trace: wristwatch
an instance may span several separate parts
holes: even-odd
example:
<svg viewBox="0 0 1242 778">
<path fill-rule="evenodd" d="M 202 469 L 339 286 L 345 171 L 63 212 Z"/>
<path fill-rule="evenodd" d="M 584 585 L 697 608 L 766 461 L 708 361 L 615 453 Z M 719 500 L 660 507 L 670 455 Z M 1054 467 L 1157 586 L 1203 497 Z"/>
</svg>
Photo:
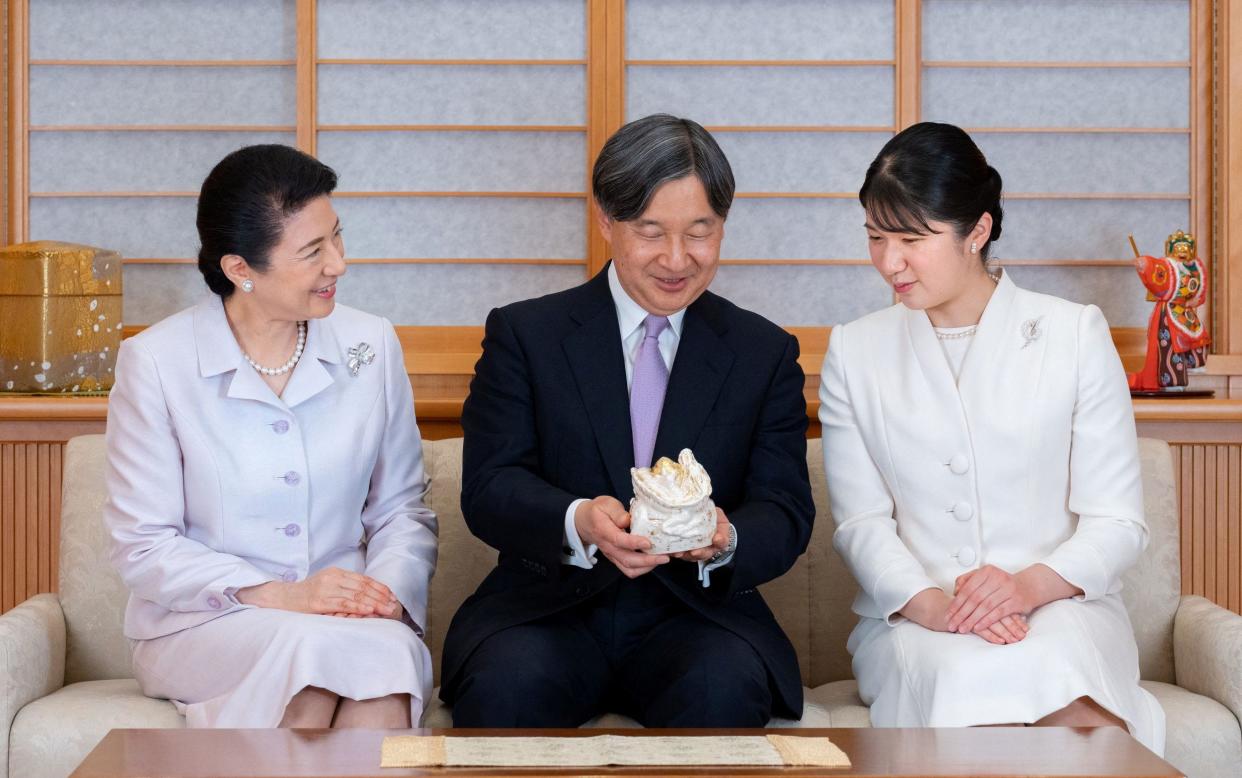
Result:
<svg viewBox="0 0 1242 778">
<path fill-rule="evenodd" d="M 735 552 L 737 545 L 737 535 L 735 527 L 730 523 L 728 528 L 729 534 L 726 548 L 717 552 L 708 560 L 708 564 L 712 564 L 730 556 Z"/>
</svg>

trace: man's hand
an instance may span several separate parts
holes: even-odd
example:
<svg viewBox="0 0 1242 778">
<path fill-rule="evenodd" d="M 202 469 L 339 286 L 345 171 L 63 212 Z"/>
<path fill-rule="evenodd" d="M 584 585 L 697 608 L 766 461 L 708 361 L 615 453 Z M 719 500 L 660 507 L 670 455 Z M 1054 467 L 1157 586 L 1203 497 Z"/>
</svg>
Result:
<svg viewBox="0 0 1242 778">
<path fill-rule="evenodd" d="M 648 538 L 632 535 L 627 531 L 630 525 L 630 516 L 621 503 L 613 497 L 604 495 L 580 504 L 575 511 L 574 524 L 580 538 L 584 544 L 593 545 L 625 575 L 630 578 L 635 578 L 669 561 L 669 556 L 643 553 L 652 547 Z"/>
<path fill-rule="evenodd" d="M 717 522 L 711 545 L 700 548 L 672 554 L 672 558 L 693 562 L 706 561 L 716 554 L 725 551 L 728 546 L 730 524 L 723 510 L 717 507 L 716 512 Z"/>
</svg>

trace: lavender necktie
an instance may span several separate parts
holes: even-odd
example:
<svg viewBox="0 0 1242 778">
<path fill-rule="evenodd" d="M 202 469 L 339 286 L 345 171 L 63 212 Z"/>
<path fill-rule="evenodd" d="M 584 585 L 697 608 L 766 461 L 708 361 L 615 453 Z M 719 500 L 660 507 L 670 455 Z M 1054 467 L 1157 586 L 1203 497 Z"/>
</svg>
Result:
<svg viewBox="0 0 1242 778">
<path fill-rule="evenodd" d="M 658 340 L 661 333 L 670 323 L 667 317 L 650 314 L 644 320 L 644 336 L 635 360 L 630 395 L 630 409 L 635 467 L 647 467 L 651 465 L 655 441 L 668 381 L 668 371 L 660 351 Z"/>
</svg>

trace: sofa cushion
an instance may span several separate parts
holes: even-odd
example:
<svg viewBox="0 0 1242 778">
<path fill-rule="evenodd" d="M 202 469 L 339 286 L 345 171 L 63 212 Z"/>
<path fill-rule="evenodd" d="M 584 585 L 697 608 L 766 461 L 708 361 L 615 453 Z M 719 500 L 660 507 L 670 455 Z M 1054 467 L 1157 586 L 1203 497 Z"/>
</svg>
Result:
<svg viewBox="0 0 1242 778">
<path fill-rule="evenodd" d="M 59 557 L 59 596 L 65 619 L 67 640 L 65 678 L 67 684 L 89 680 L 132 678 L 131 652 L 123 633 L 123 618 L 129 593 L 108 559 L 109 539 L 101 516 L 107 495 L 105 482 L 106 450 L 103 435 L 79 436 L 68 441 L 65 453 Z"/>
<path fill-rule="evenodd" d="M 1148 546 L 1135 565 L 1123 575 L 1122 595 L 1134 629 L 1140 660 L 1140 678 L 1168 683 L 1174 682 L 1173 621 L 1180 602 L 1181 583 L 1180 566 L 1179 515 L 1171 452 L 1165 441 L 1139 438 L 1139 446 L 1145 513 L 1149 536 Z"/>
<path fill-rule="evenodd" d="M 865 728 L 871 726 L 869 711 L 859 698 L 857 681 L 852 680 L 844 680 L 824 684 L 807 692 L 806 703 L 808 710 L 813 706 L 823 711 L 827 717 L 827 723 L 806 725 L 839 728 Z M 806 712 L 803 719 L 807 719 Z"/>
<path fill-rule="evenodd" d="M 184 719 L 169 701 L 145 697 L 134 679 L 74 683 L 27 705 L 16 715 L 10 734 L 10 775 L 25 778 L 62 778 L 68 776 L 111 728 L 184 728 Z"/>
<path fill-rule="evenodd" d="M 806 602 L 800 605 L 810 614 L 810 673 L 804 676 L 804 682 L 815 689 L 829 682 L 853 679 L 851 658 L 846 650 L 847 638 L 858 621 L 858 616 L 852 612 L 851 606 L 858 589 L 854 578 L 833 546 L 835 524 L 830 512 L 830 503 L 824 468 L 822 439 L 808 439 L 807 463 L 816 511 L 815 526 L 805 560 L 810 566 L 810 588 Z"/>
<path fill-rule="evenodd" d="M 1239 767 L 1242 763 L 1242 732 L 1239 728 L 1239 722 L 1229 709 L 1214 700 L 1171 684 L 1151 681 L 1142 681 L 1141 685 L 1155 696 L 1166 713 L 1166 742 L 1164 758 L 1191 778 L 1237 778 Z"/>
<path fill-rule="evenodd" d="M 436 513 L 439 525 L 437 568 L 430 587 L 426 636 L 432 656 L 434 683 L 439 684 L 444 639 L 453 616 L 463 601 L 475 591 L 484 578 L 497 564 L 497 552 L 473 536 L 465 523 L 460 505 L 462 458 L 462 438 L 423 441 L 424 466 L 430 483 L 425 502 Z"/>
</svg>

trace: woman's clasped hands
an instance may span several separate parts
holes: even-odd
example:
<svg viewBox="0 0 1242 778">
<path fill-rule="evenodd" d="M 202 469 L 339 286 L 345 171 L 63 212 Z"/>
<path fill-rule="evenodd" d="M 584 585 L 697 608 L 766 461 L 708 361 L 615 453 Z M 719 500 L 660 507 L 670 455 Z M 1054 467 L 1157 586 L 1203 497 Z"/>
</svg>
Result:
<svg viewBox="0 0 1242 778">
<path fill-rule="evenodd" d="M 399 619 L 403 616 L 403 608 L 389 587 L 369 576 L 335 567 L 330 567 L 319 571 L 298 582 L 283 582 L 275 581 L 239 590 L 236 597 L 241 603 L 299 612 L 354 618 L 377 617 Z"/>
<path fill-rule="evenodd" d="M 1009 644 L 1021 641 L 1029 631 L 1027 616 L 1036 606 L 1020 573 L 1013 574 L 992 565 L 986 565 L 957 577 L 955 583 L 955 592 L 946 613 L 946 631 L 964 634 L 975 634 L 994 644 Z"/>
</svg>

